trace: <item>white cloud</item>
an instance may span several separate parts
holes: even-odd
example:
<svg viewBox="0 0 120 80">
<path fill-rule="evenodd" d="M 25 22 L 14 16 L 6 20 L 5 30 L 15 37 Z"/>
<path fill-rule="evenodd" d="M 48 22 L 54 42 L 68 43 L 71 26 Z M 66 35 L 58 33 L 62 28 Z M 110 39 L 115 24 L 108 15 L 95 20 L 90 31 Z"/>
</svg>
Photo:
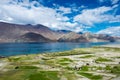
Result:
<svg viewBox="0 0 120 80">
<path fill-rule="evenodd" d="M 104 15 L 104 13 L 111 10 L 111 8 L 109 7 L 98 7 L 100 8 L 92 9 L 83 10 L 82 13 L 76 16 L 75 15 L 74 21 L 80 22 L 80 23 L 88 25 L 94 25 L 92 24 L 96 23 L 100 22 L 105 21 L 106 17 L 106 15 Z"/>
<path fill-rule="evenodd" d="M 71 13 L 71 11 L 72 13 L 71 8 L 67 8 L 62 6 L 60 6 L 58 10 L 57 8 L 57 10 L 62 12 L 64 14 Z"/>
<path fill-rule="evenodd" d="M 84 29 L 80 27 L 77 27 L 73 30 L 76 32 L 83 32 Z"/>
<path fill-rule="evenodd" d="M 8 2 L 12 2 L 12 0 L 2 0 L 0 3 L 0 5 L 10 3 Z"/>
<path fill-rule="evenodd" d="M 105 2 L 111 2 L 111 4 L 116 4 L 120 1 L 118 0 L 100 0 L 98 1 L 102 3 Z"/>
<path fill-rule="evenodd" d="M 110 27 L 102 30 L 96 33 L 101 34 L 106 34 L 114 36 L 120 36 L 120 26 L 112 26 L 114 27 Z"/>
<path fill-rule="evenodd" d="M 8 2 L 4 2 L 4 4 L 1 4 L 0 7 L 0 21 L 8 22 L 12 23 L 25 24 L 42 24 L 51 28 L 58 29 L 65 29 L 67 27 L 75 27 L 77 23 L 73 23 L 67 22 L 69 19 L 68 17 L 64 16 L 63 15 L 63 14 L 57 13 L 56 9 L 45 7 L 41 5 L 42 6 L 37 7 L 33 6 L 35 4 L 33 3 L 38 3 L 34 1 L 34 2 L 30 3 L 27 1 L 24 2 L 19 4 L 19 5 L 15 3 L 13 4 L 5 4 Z M 71 11 L 71 9 L 70 8 L 60 7 L 60 10 L 63 11 L 64 14 L 65 14 Z M 29 9 L 24 6 L 27 6 L 25 5 L 30 6 L 30 9 Z"/>
<path fill-rule="evenodd" d="M 64 25 L 70 28 L 72 28 L 78 25 L 79 24 L 75 23 L 65 22 Z"/>
<path fill-rule="evenodd" d="M 113 4 L 116 4 L 120 1 L 118 0 L 111 0 L 112 5 Z"/>
<path fill-rule="evenodd" d="M 102 3 L 103 2 L 107 2 L 112 0 L 99 0 L 99 2 L 101 2 Z"/>
<path fill-rule="evenodd" d="M 109 16 L 110 19 L 109 20 L 110 23 L 119 22 L 120 22 L 120 15 L 115 15 L 117 16 L 110 16 L 112 17 Z"/>
<path fill-rule="evenodd" d="M 87 27 L 90 26 L 94 25 L 94 23 L 98 23 L 106 21 L 111 22 L 109 23 L 116 22 L 120 22 L 120 15 L 116 16 L 114 16 L 110 14 L 106 14 L 106 12 L 113 10 L 113 8 L 117 8 L 115 7 L 105 7 L 105 6 L 93 9 L 85 9 L 81 11 L 81 14 L 79 14 L 74 17 L 73 18 L 73 22 L 68 22 L 71 21 L 71 18 L 63 15 L 66 14 L 72 13 L 72 11 L 79 12 L 80 8 L 84 8 L 86 6 L 76 7 L 75 5 L 70 8 L 71 7 L 66 7 L 60 6 L 55 4 L 54 6 L 58 6 L 56 8 L 52 8 L 46 7 L 36 1 L 34 1 L 30 3 L 29 0 L 23 0 L 23 3 L 17 3 L 18 0 L 15 1 L 17 2 L 13 2 L 13 0 L 2 0 L 0 3 L 0 21 L 8 22 L 12 23 L 25 24 L 42 24 L 51 28 L 56 29 L 65 29 L 69 30 L 76 31 L 76 32 L 81 31 L 85 28 L 89 28 Z M 34 4 L 39 5 L 39 7 L 35 7 Z M 42 3 L 43 0 L 41 0 Z M 8 3 L 11 2 L 11 4 Z M 56 12 L 59 11 L 61 12 Z"/>
<path fill-rule="evenodd" d="M 120 16 L 118 15 L 119 16 L 115 16 L 111 14 L 107 14 L 107 12 L 113 10 L 113 7 L 108 7 L 102 6 L 104 7 L 101 7 L 93 9 L 89 9 L 83 10 L 81 14 L 78 14 L 78 15 L 74 17 L 74 21 L 79 22 L 79 23 L 92 26 L 96 23 L 100 23 L 105 21 L 110 22 L 120 22 Z"/>
</svg>

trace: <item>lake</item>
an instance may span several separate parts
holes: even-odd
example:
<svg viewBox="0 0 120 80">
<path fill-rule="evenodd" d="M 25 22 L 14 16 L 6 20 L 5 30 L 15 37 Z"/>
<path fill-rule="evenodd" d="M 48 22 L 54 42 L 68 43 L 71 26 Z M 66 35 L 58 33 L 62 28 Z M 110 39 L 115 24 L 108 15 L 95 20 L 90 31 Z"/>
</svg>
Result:
<svg viewBox="0 0 120 80">
<path fill-rule="evenodd" d="M 35 54 L 39 53 L 54 52 L 58 52 L 62 51 L 71 50 L 75 48 L 86 48 L 96 46 L 108 44 L 112 44 L 109 42 L 105 42 L 91 43 L 79 43 L 65 42 L 56 42 L 52 43 L 0 43 L 0 56 L 11 56 L 15 55 L 28 54 Z"/>
</svg>

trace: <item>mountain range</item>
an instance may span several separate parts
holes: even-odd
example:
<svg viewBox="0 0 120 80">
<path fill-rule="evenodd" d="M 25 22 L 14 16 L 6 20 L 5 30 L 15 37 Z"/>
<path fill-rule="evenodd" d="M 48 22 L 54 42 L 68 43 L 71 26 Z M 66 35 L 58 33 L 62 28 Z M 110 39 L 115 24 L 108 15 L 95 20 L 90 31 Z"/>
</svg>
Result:
<svg viewBox="0 0 120 80">
<path fill-rule="evenodd" d="M 32 25 L 30 24 L 26 25 L 14 24 L 10 23 L 0 22 L 0 40 L 1 44 L 3 42 L 113 42 L 117 40 L 115 39 L 119 39 L 118 38 L 111 36 L 103 34 L 93 34 L 88 32 L 84 33 L 81 32 L 77 33 L 67 30 L 55 30 L 57 31 L 52 30 L 49 28 L 45 26 L 40 24 L 36 25 Z"/>
</svg>

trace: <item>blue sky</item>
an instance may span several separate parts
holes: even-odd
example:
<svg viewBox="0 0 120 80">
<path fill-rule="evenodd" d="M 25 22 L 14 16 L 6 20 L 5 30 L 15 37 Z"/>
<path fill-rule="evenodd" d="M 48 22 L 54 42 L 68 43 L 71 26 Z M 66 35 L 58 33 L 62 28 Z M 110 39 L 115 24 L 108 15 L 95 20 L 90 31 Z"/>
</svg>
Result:
<svg viewBox="0 0 120 80">
<path fill-rule="evenodd" d="M 101 33 L 106 31 L 107 28 L 108 33 L 112 33 L 111 28 L 115 30 L 120 30 L 118 29 L 120 26 L 120 0 L 4 0 L 0 2 L 0 21 L 2 22 L 6 22 L 20 24 L 34 24 L 32 25 L 38 24 L 42 24 L 49 27 L 49 28 L 57 30 L 63 29 L 70 30 L 77 32 L 81 32 L 79 31 L 85 32 L 90 31 L 88 32 L 97 33 Z M 111 30 L 108 30 L 109 29 Z"/>
</svg>

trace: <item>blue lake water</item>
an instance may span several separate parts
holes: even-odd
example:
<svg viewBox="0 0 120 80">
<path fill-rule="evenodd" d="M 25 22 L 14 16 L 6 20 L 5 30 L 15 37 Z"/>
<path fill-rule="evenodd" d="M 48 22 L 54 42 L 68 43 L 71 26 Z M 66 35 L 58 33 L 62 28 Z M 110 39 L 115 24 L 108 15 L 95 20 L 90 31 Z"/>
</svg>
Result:
<svg viewBox="0 0 120 80">
<path fill-rule="evenodd" d="M 111 44 L 110 42 L 106 42 L 92 43 L 78 43 L 64 42 L 56 42 L 52 43 L 1 43 L 0 46 L 0 56 L 11 56 L 15 55 L 28 54 L 35 54 L 40 53 L 53 52 L 57 52 L 62 51 L 71 50 L 75 48 L 85 48 L 95 46 L 103 45 L 107 44 Z"/>
</svg>

